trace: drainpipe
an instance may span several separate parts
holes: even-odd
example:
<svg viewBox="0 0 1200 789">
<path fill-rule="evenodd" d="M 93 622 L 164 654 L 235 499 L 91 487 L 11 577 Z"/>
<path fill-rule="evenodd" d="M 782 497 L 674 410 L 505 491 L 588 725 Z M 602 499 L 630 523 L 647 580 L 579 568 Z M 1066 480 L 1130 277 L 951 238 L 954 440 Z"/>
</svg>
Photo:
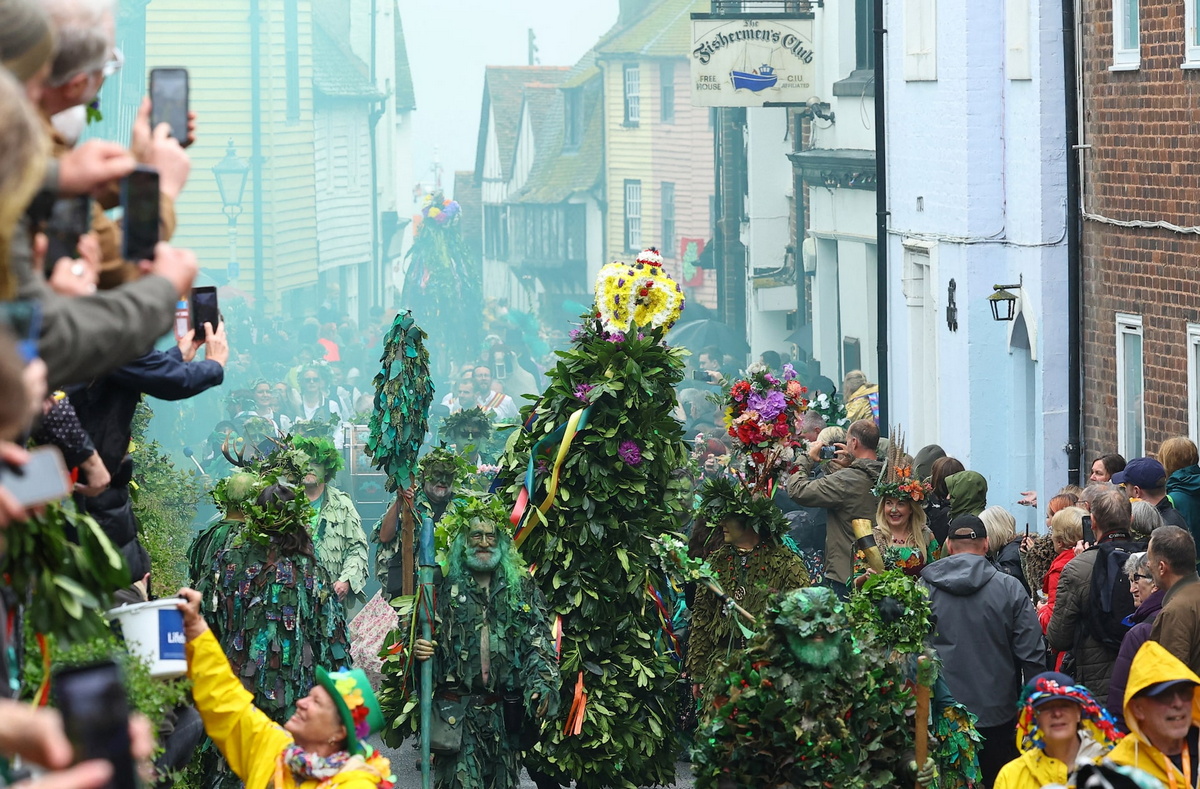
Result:
<svg viewBox="0 0 1200 789">
<path fill-rule="evenodd" d="M 877 316 L 877 337 L 879 424 L 881 434 L 887 435 L 889 425 L 888 402 L 890 393 L 888 387 L 888 229 L 889 219 L 887 195 L 887 168 L 885 119 L 886 91 L 884 57 L 885 57 L 884 0 L 874 0 L 874 89 L 876 180 Z"/>
<path fill-rule="evenodd" d="M 1067 411 L 1069 422 L 1068 442 L 1065 448 L 1068 455 L 1068 483 L 1082 483 L 1081 472 L 1083 405 L 1082 401 L 1081 320 L 1082 307 L 1081 212 L 1080 128 L 1077 79 L 1076 17 L 1075 0 L 1062 0 L 1065 121 L 1067 176 L 1067 216 L 1066 220 L 1068 260 L 1068 399 Z"/>
<path fill-rule="evenodd" d="M 263 209 L 264 200 L 263 189 L 263 162 L 261 120 L 261 25 L 260 0 L 250 0 L 250 31 L 251 119 L 252 147 L 251 152 L 254 250 L 255 270 L 254 282 L 256 307 L 260 311 L 266 311 L 265 294 L 265 277 L 263 255 L 263 236 L 264 232 Z"/>
</svg>

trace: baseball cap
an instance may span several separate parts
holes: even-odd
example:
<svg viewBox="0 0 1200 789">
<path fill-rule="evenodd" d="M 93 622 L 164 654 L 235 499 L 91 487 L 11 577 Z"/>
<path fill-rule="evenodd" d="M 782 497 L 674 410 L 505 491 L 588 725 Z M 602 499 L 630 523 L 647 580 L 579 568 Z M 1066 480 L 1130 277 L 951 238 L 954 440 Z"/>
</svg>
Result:
<svg viewBox="0 0 1200 789">
<path fill-rule="evenodd" d="M 1147 457 L 1141 457 L 1130 460 L 1125 469 L 1113 475 L 1111 481 L 1115 484 L 1127 484 L 1150 490 L 1162 487 L 1165 483 L 1166 473 L 1164 468 L 1158 460 Z"/>
<path fill-rule="evenodd" d="M 1155 697 L 1182 685 L 1196 687 L 1197 683 L 1192 680 L 1186 679 L 1177 679 L 1173 680 L 1168 680 L 1150 685 L 1138 692 L 1135 696 L 1142 697 Z"/>
<path fill-rule="evenodd" d="M 1049 671 L 1038 674 L 1027 684 L 1026 689 L 1029 694 L 1028 701 L 1035 709 L 1049 702 L 1059 700 L 1067 700 L 1082 705 L 1086 701 L 1080 697 L 1070 695 L 1068 691 L 1073 689 L 1076 684 L 1074 679 L 1068 675 L 1060 672 Z"/>
<path fill-rule="evenodd" d="M 950 540 L 987 539 L 986 527 L 978 516 L 967 514 L 963 514 L 956 517 L 950 524 L 946 539 Z M 968 531 L 970 533 L 959 533 Z"/>
</svg>

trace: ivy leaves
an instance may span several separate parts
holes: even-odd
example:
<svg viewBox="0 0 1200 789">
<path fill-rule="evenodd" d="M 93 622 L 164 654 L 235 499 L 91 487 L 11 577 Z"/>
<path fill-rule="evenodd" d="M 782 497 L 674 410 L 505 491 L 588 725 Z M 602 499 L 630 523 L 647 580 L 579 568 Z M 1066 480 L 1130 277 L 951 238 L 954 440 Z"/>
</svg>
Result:
<svg viewBox="0 0 1200 789">
<path fill-rule="evenodd" d="M 373 380 L 376 388 L 375 406 L 369 422 L 369 435 L 365 449 L 376 467 L 388 474 L 387 489 L 392 491 L 409 485 L 415 473 L 418 454 L 428 426 L 428 412 L 433 400 L 434 389 L 429 370 L 429 355 L 424 345 L 427 335 L 415 322 L 409 310 L 397 315 L 385 338 L 380 370 Z"/>
</svg>

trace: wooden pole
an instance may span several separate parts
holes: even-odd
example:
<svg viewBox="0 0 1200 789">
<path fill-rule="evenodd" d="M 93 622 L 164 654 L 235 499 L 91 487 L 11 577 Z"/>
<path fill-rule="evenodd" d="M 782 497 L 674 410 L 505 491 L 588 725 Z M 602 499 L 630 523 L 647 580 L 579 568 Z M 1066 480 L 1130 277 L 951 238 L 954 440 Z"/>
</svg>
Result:
<svg viewBox="0 0 1200 789">
<path fill-rule="evenodd" d="M 928 729 L 931 688 L 920 681 L 924 666 L 928 661 L 927 656 L 920 656 L 918 660 L 916 692 L 916 701 L 915 722 L 916 726 L 915 759 L 918 771 L 922 768 L 928 757 Z M 923 789 L 919 781 L 915 783 L 915 789 Z"/>
<path fill-rule="evenodd" d="M 423 640 L 432 641 L 432 625 L 434 593 L 434 571 L 435 567 L 434 530 L 432 519 L 427 516 L 423 519 L 420 540 L 420 574 L 421 590 L 418 602 L 418 613 Z M 422 662 L 420 667 L 421 755 L 422 789 L 432 789 L 431 756 L 431 724 L 434 657 Z M 412 586 L 413 578 L 411 572 L 405 576 L 407 583 Z M 411 564 L 412 556 L 411 549 L 406 556 Z M 412 519 L 410 515 L 410 534 Z"/>
<path fill-rule="evenodd" d="M 402 493 L 398 493 L 400 512 L 402 567 L 403 577 L 401 590 L 402 596 L 411 597 L 414 593 L 414 580 L 416 572 L 414 559 L 416 554 L 414 513 Z"/>
</svg>

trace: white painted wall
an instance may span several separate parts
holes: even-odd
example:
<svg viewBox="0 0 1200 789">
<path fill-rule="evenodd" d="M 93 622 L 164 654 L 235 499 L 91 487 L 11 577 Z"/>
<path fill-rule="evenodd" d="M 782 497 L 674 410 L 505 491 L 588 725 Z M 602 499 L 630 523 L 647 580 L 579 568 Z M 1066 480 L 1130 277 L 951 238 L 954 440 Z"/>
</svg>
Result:
<svg viewBox="0 0 1200 789">
<path fill-rule="evenodd" d="M 893 234 L 889 246 L 889 309 L 892 420 L 923 427 L 919 432 L 909 431 L 911 451 L 934 440 L 989 480 L 989 503 L 1008 507 L 1022 526 L 1041 527 L 1043 515 L 1014 505 L 1021 491 L 1039 489 L 1043 503 L 1066 482 L 1067 372 L 1065 181 L 1060 17 L 1054 7 L 1014 0 L 996 4 L 936 3 L 936 79 L 905 79 L 905 40 L 911 40 L 905 9 L 928 10 L 932 2 L 888 3 L 888 77 L 888 173 Z M 935 313 L 917 332 L 904 289 L 904 244 L 925 243 L 935 249 L 931 287 Z M 1020 325 L 993 322 L 987 302 L 993 284 L 1010 284 L 1022 279 Z M 931 341 L 935 345 L 938 381 L 936 421 L 928 413 L 928 380 L 914 380 L 925 369 Z M 958 331 L 952 333 L 946 325 L 947 285 L 952 278 L 957 283 Z"/>
<path fill-rule="evenodd" d="M 757 108 L 747 110 L 747 140 L 748 194 L 746 205 L 748 220 L 743 227 L 742 240 L 747 249 L 747 268 L 750 279 L 747 288 L 747 336 L 754 361 L 763 350 L 786 350 L 786 314 L 796 308 L 795 286 L 790 287 L 790 293 L 763 293 L 755 290 L 752 276 L 755 269 L 779 269 L 785 264 L 785 248 L 791 243 L 790 222 L 793 181 L 791 168 L 786 165 L 792 142 L 787 133 L 787 113 L 783 108 Z"/>
</svg>

